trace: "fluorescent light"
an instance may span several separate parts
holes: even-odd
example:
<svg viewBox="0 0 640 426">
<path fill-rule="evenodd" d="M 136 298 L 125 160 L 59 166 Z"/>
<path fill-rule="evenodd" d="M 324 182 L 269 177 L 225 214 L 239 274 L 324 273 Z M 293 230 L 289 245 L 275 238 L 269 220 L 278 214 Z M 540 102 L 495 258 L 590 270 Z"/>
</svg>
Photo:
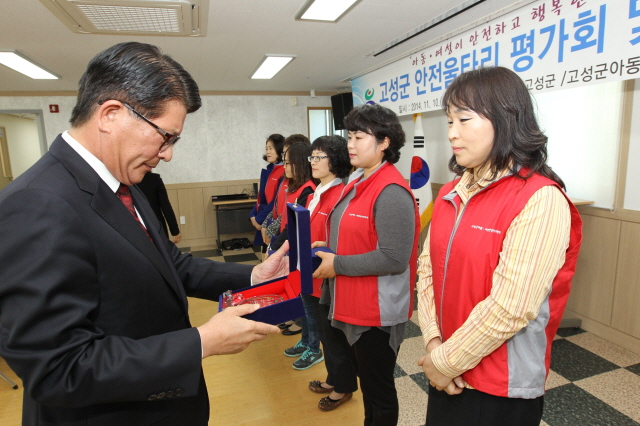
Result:
<svg viewBox="0 0 640 426">
<path fill-rule="evenodd" d="M 269 55 L 269 54 L 264 57 L 251 77 L 251 79 L 270 79 L 274 76 L 292 60 L 297 56 L 293 55 Z"/>
<path fill-rule="evenodd" d="M 58 79 L 59 77 L 45 70 L 23 55 L 15 51 L 0 51 L 0 64 L 4 65 L 17 71 L 33 79 Z"/>
<path fill-rule="evenodd" d="M 298 15 L 297 19 L 307 20 L 330 21 L 336 21 L 359 0 L 312 0 L 306 4 Z"/>
</svg>

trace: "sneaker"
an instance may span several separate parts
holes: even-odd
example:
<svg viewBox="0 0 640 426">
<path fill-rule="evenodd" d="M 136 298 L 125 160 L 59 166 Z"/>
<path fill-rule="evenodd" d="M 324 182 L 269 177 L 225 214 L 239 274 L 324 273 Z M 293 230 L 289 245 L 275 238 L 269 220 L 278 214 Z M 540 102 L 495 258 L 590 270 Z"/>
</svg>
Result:
<svg viewBox="0 0 640 426">
<path fill-rule="evenodd" d="M 309 349 L 304 352 L 300 358 L 293 363 L 293 368 L 297 370 L 303 370 L 307 369 L 316 364 L 324 360 L 323 353 L 321 349 L 318 353 L 314 353 Z"/>
<path fill-rule="evenodd" d="M 302 344 L 301 340 L 292 347 L 287 349 L 285 349 L 284 354 L 289 357 L 298 357 L 302 355 L 308 350 L 307 346 Z"/>
</svg>

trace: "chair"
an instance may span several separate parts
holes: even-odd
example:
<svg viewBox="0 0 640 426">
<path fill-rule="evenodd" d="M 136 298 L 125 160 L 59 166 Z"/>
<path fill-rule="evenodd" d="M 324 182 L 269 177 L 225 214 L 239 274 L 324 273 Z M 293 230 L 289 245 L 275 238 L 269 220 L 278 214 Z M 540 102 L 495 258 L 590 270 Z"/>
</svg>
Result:
<svg viewBox="0 0 640 426">
<path fill-rule="evenodd" d="M 11 380 L 10 378 L 0 371 L 0 377 L 1 377 L 5 380 L 11 385 L 13 389 L 18 389 L 18 385 Z"/>
</svg>

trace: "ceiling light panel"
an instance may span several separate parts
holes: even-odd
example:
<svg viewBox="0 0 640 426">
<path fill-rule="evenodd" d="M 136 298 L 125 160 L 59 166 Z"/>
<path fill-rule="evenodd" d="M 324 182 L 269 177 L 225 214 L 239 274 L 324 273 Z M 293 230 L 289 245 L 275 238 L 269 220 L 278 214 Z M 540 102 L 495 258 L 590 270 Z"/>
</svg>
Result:
<svg viewBox="0 0 640 426">
<path fill-rule="evenodd" d="M 295 18 L 298 20 L 326 21 L 335 22 L 337 21 L 361 0 L 309 0 L 298 13 Z"/>
<path fill-rule="evenodd" d="M 53 74 L 36 64 L 25 56 L 15 51 L 0 51 L 0 64 L 4 65 L 33 79 L 58 79 L 59 77 Z"/>
<path fill-rule="evenodd" d="M 257 69 L 252 73 L 251 79 L 271 79 L 289 63 L 295 58 L 295 55 L 266 55 L 261 61 L 258 65 Z"/>
</svg>

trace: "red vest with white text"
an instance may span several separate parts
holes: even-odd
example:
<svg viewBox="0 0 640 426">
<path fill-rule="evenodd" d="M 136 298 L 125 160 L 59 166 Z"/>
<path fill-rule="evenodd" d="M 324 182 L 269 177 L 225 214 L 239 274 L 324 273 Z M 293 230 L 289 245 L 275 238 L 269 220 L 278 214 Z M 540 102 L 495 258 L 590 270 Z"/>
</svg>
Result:
<svg viewBox="0 0 640 426">
<path fill-rule="evenodd" d="M 288 219 L 288 215 L 286 213 L 286 205 L 289 203 L 296 203 L 298 198 L 299 198 L 305 188 L 309 187 L 315 190 L 316 186 L 312 180 L 308 180 L 295 191 L 291 193 L 287 192 L 285 202 L 281 205 L 280 215 L 282 215 L 282 218 L 280 226 L 280 233 L 285 229 Z M 312 194 L 307 199 L 304 206 L 302 206 L 306 208 L 312 199 Z"/>
<path fill-rule="evenodd" d="M 430 252 L 433 274 L 433 287 L 437 317 L 443 340 L 447 340 L 465 321 L 474 307 L 489 296 L 492 288 L 492 276 L 499 262 L 504 239 L 512 222 L 521 212 L 534 193 L 544 186 L 552 185 L 561 188 L 556 183 L 535 173 L 524 181 L 510 174 L 492 183 L 472 196 L 460 214 L 460 198 L 454 190 L 459 178 L 443 186 L 435 203 L 430 233 Z M 549 369 L 551 345 L 568 298 L 581 240 L 581 219 L 574 205 L 567 199 L 571 214 L 570 240 L 565 262 L 554 279 L 550 293 L 543 302 L 536 318 L 484 359 L 475 367 L 463 374 L 462 378 L 477 390 L 497 396 L 529 399 L 541 396 L 544 392 L 545 379 Z M 521 175 L 525 176 L 527 171 L 521 170 Z"/>
<path fill-rule="evenodd" d="M 311 242 L 322 241 L 327 241 L 328 236 L 326 232 L 327 228 L 327 218 L 337 203 L 345 186 L 342 182 L 339 184 L 329 188 L 320 195 L 320 199 L 313 212 L 310 217 L 311 235 Z M 321 286 L 323 279 L 313 279 L 313 296 L 317 297 L 321 297 Z"/>
<path fill-rule="evenodd" d="M 415 229 L 413 241 L 406 241 L 413 247 L 410 261 L 404 273 L 380 276 L 350 276 L 338 275 L 335 280 L 334 301 L 334 319 L 350 324 L 375 327 L 397 325 L 410 319 L 413 310 L 415 281 L 417 268 L 417 249 L 420 230 L 420 221 L 416 203 L 414 198 Z M 357 191 L 345 210 L 340 220 L 337 247 L 331 247 L 337 255 L 354 255 L 375 251 L 378 247 L 378 238 L 374 220 L 374 205 L 379 195 L 387 185 L 396 184 L 407 190 L 414 197 L 405 179 L 391 163 L 385 163 L 366 179 L 361 179 L 348 183 L 343 192 L 344 196 L 351 191 Z"/>
<path fill-rule="evenodd" d="M 281 182 L 277 189 L 276 198 L 273 208 L 273 220 L 277 219 L 282 213 L 286 211 L 286 199 L 289 181 L 289 179 L 284 176 Z"/>
<path fill-rule="evenodd" d="M 276 195 L 276 192 L 278 187 L 278 183 L 280 179 L 284 173 L 284 169 L 283 165 L 279 164 L 280 165 L 275 165 L 268 178 L 264 189 L 265 197 L 268 204 L 272 201 Z"/>
<path fill-rule="evenodd" d="M 256 213 L 261 211 L 261 205 L 268 205 L 274 199 L 278 187 L 278 183 L 284 172 L 284 167 L 280 164 L 275 164 L 270 171 L 268 169 L 263 169 L 261 173 L 261 187 L 258 194 L 254 209 Z M 263 173 L 268 173 L 268 176 L 263 177 Z"/>
</svg>

